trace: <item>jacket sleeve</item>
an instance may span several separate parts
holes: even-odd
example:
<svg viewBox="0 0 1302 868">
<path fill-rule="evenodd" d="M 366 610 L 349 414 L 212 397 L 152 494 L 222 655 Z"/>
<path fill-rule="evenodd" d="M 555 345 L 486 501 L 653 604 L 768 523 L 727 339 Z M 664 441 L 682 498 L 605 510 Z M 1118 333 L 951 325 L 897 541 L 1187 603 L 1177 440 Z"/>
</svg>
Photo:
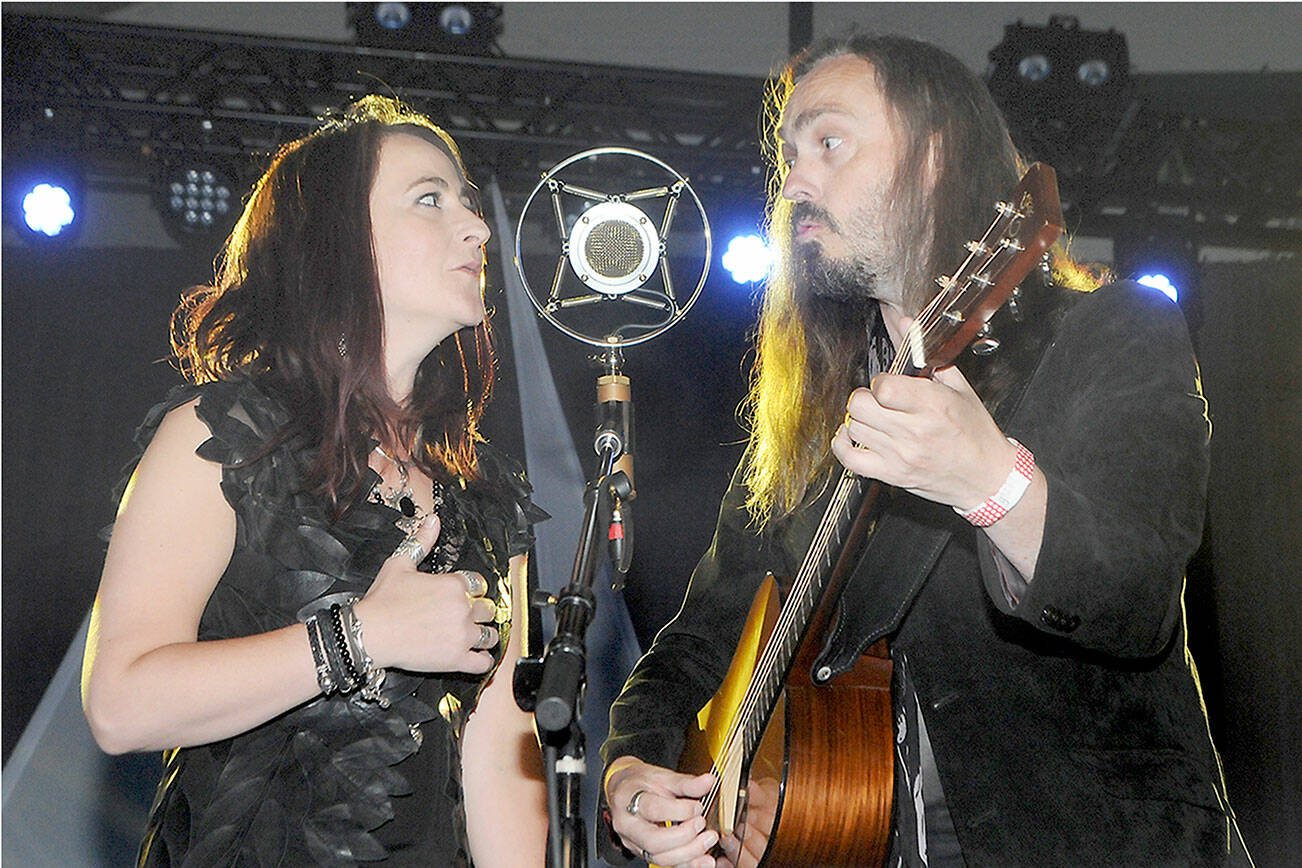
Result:
<svg viewBox="0 0 1302 868">
<path fill-rule="evenodd" d="M 770 562 L 769 547 L 762 536 L 749 527 L 740 465 L 723 499 L 712 543 L 694 570 L 680 612 L 659 632 L 650 649 L 639 661 L 610 710 L 610 733 L 601 750 L 606 767 L 618 757 L 630 754 L 653 764 L 674 769 L 684 746 L 686 727 L 722 682 L 740 636 L 750 604 L 767 570 L 780 568 Z"/>
<path fill-rule="evenodd" d="M 1082 299 L 1064 319 L 1058 335 L 1035 374 L 1026 398 L 1008 431 L 1032 449 L 1048 484 L 1045 526 L 1034 577 L 1023 585 L 1014 581 L 1021 595 L 1009 594 L 1008 566 L 980 533 L 982 570 L 990 597 L 998 608 L 1042 630 L 1088 649 L 1123 658 L 1141 658 L 1159 653 L 1170 641 L 1180 618 L 1184 568 L 1199 544 L 1204 516 L 1210 427 L 1190 341 L 1179 309 L 1160 294 L 1128 282 L 1101 288 Z"/>
</svg>

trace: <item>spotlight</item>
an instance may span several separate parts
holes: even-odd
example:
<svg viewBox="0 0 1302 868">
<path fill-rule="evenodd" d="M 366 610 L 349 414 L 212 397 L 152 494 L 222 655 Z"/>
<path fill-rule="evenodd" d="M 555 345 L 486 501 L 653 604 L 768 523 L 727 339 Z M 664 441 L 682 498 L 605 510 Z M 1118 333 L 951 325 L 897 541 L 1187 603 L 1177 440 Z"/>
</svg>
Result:
<svg viewBox="0 0 1302 868">
<path fill-rule="evenodd" d="M 1164 273 L 1148 273 L 1136 278 L 1137 283 L 1158 290 L 1175 302 L 1179 302 L 1179 290 Z"/>
<path fill-rule="evenodd" d="M 1190 237 L 1140 228 L 1119 234 L 1114 240 L 1114 269 L 1119 277 L 1130 279 L 1164 294 L 1179 304 L 1191 329 L 1196 329 L 1201 323 L 1201 304 L 1198 296 L 1199 256 L 1197 244 Z"/>
<path fill-rule="evenodd" d="M 377 24 L 387 30 L 397 31 L 407 26 L 411 20 L 411 13 L 407 4 L 398 2 L 374 3 L 373 15 Z"/>
<path fill-rule="evenodd" d="M 183 241 L 223 236 L 229 232 L 238 214 L 238 202 L 234 194 L 235 185 L 229 176 L 213 165 L 197 164 L 172 165 L 165 170 L 159 193 L 159 208 L 169 229 Z"/>
<path fill-rule="evenodd" d="M 487 55 L 497 53 L 495 41 L 502 30 L 502 5 L 497 3 L 415 3 L 388 2 L 384 3 L 347 3 L 349 24 L 354 30 L 359 44 L 379 48 L 399 48 L 448 54 Z"/>
<path fill-rule="evenodd" d="M 1130 99 L 1131 86 L 1127 45 L 1124 35 L 1114 30 L 1098 31 L 1083 30 L 1076 18 L 1052 15 L 1046 27 L 1027 25 L 1020 21 L 1006 27 L 1003 41 L 990 52 L 987 82 L 991 94 L 1006 116 L 1016 145 L 1031 158 L 1053 163 L 1060 176 L 1073 177 L 1092 167 L 1121 122 Z"/>
<path fill-rule="evenodd" d="M 57 236 L 73 223 L 76 215 L 72 207 L 71 196 L 65 187 L 57 184 L 40 183 L 33 186 L 24 196 L 22 201 L 23 221 L 33 232 L 40 232 L 49 237 Z"/>
<path fill-rule="evenodd" d="M 755 233 L 733 237 L 730 241 L 721 261 L 736 283 L 757 282 L 766 279 L 772 266 L 773 256 L 764 239 Z"/>
<path fill-rule="evenodd" d="M 4 215 L 26 238 L 36 243 L 66 243 L 78 233 L 84 210 L 84 182 L 76 162 L 70 157 L 56 155 L 51 157 L 21 158 L 15 161 L 15 168 L 6 168 L 4 182 Z"/>
</svg>

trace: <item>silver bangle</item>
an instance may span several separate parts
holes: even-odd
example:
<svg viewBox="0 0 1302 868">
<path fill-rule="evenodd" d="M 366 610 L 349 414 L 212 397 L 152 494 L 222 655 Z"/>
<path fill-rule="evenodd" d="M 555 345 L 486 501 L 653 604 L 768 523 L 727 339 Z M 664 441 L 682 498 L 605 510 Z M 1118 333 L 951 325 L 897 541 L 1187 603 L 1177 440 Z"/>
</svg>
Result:
<svg viewBox="0 0 1302 868">
<path fill-rule="evenodd" d="M 307 631 L 315 666 L 318 685 L 324 695 L 328 696 L 335 691 L 336 687 L 324 645 L 317 616 L 312 614 L 304 623 Z"/>
<path fill-rule="evenodd" d="M 385 668 L 374 666 L 373 660 L 364 647 L 361 625 L 351 604 L 342 610 L 349 639 L 349 650 L 354 660 L 359 664 L 363 683 L 358 694 L 365 700 L 376 703 L 382 708 L 389 708 L 390 702 L 381 692 L 386 675 Z"/>
</svg>

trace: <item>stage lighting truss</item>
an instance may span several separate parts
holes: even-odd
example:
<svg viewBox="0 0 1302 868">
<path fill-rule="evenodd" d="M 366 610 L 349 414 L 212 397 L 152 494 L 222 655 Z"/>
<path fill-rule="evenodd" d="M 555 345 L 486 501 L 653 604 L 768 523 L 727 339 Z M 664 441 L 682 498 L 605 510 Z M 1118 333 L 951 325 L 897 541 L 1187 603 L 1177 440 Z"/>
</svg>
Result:
<svg viewBox="0 0 1302 868">
<path fill-rule="evenodd" d="M 6 168 L 13 154 L 62 148 L 75 156 L 97 187 L 151 191 L 160 161 L 196 161 L 229 167 L 240 192 L 279 145 L 316 127 L 318 116 L 381 83 L 432 116 L 454 136 L 474 177 L 495 176 L 514 215 L 544 170 L 567 156 L 598 144 L 646 150 L 682 170 L 712 209 L 760 199 L 766 179 L 756 136 L 764 82 L 757 78 L 494 57 L 439 55 L 418 51 L 20 15 L 6 9 L 4 91 Z M 1147 220 L 1175 231 L 1196 229 L 1201 244 L 1296 252 L 1302 233 L 1296 168 L 1302 164 L 1302 72 L 1255 72 L 1136 75 L 1120 117 L 1090 149 L 1032 115 L 1029 96 L 1008 110 L 1014 141 L 1031 155 L 1050 154 L 1030 134 L 1083 146 L 1048 158 L 1058 171 L 1065 217 L 1077 235 L 1112 236 L 1121 224 Z M 1062 71 L 1077 94 L 1098 95 L 1120 86 L 1122 65 L 1098 54 L 1071 62 L 1044 46 L 1011 56 L 1011 86 L 1034 91 L 1016 78 L 1019 63 L 1038 54 Z M 1085 84 L 1103 72 L 1090 58 L 1106 60 L 1109 80 L 1094 88 Z M 1074 38 L 1089 34 L 1059 21 L 1053 32 Z"/>
<path fill-rule="evenodd" d="M 548 170 L 525 202 L 516 232 L 515 263 L 531 302 L 547 322 L 574 339 L 599 347 L 632 346 L 658 336 L 682 319 L 700 295 L 710 268 L 711 238 L 707 212 L 687 178 L 657 158 L 631 148 L 604 147 L 577 153 Z M 558 239 L 559 250 L 553 267 L 538 264 L 549 259 L 544 249 L 557 243 L 544 238 Z M 639 186 L 627 192 L 604 192 L 598 187 L 624 186 L 631 181 Z M 528 254 L 525 248 L 537 245 L 539 252 Z M 547 286 L 545 294 L 536 291 L 536 286 Z M 690 263 L 699 259 L 699 269 Z"/>
</svg>

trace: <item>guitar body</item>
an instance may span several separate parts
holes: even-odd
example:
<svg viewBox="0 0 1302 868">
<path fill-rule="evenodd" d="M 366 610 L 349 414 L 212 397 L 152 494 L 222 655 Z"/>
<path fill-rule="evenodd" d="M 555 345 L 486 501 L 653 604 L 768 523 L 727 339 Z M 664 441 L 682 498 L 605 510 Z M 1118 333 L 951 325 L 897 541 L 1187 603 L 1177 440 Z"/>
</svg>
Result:
<svg viewBox="0 0 1302 868">
<path fill-rule="evenodd" d="M 802 648 L 748 768 L 724 771 L 720 794 L 707 818 L 711 827 L 740 839 L 743 856 L 737 868 L 806 868 L 810 866 L 876 866 L 884 861 L 889 840 L 893 785 L 893 733 L 890 686 L 892 665 L 882 642 L 860 657 L 854 669 L 821 686 L 814 686 L 808 674 L 819 649 L 811 640 Z M 781 608 L 775 581 L 769 576 L 756 596 L 725 682 L 698 715 L 698 727 L 690 730 L 681 769 L 695 775 L 725 764 L 723 745 L 736 719 L 762 649 L 767 646 Z"/>
</svg>

